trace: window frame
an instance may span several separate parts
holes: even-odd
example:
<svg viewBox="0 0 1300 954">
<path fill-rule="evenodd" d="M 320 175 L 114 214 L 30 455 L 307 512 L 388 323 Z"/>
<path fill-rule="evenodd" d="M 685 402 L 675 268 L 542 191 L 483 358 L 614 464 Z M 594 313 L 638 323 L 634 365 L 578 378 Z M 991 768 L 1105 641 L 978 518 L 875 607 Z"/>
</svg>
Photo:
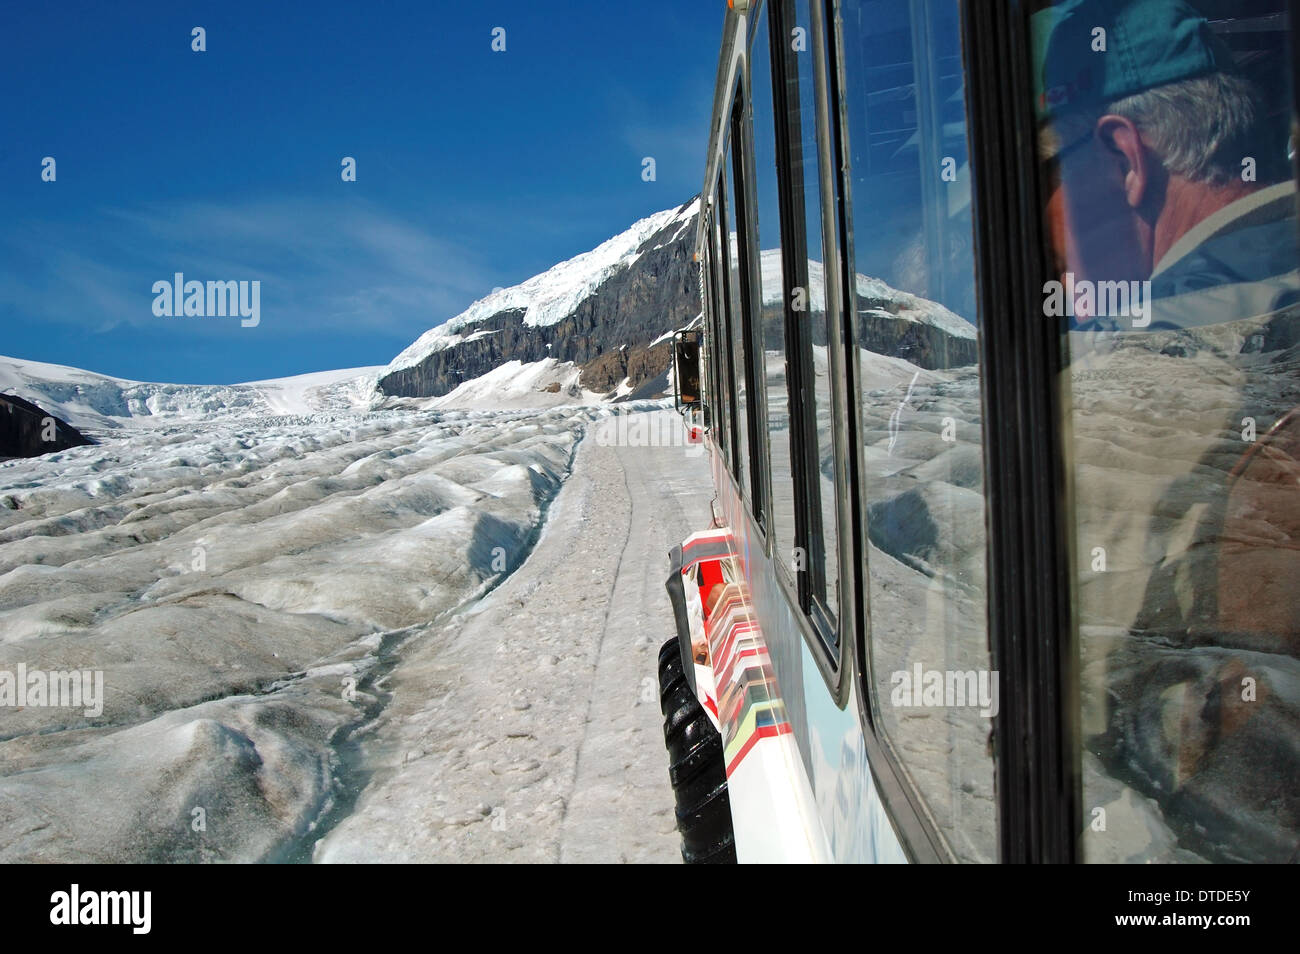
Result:
<svg viewBox="0 0 1300 954">
<path fill-rule="evenodd" d="M 710 266 L 707 291 L 712 307 L 711 331 L 713 347 L 709 349 L 714 378 L 713 404 L 715 408 L 713 425 L 717 443 L 725 469 L 730 472 L 733 441 L 731 431 L 732 426 L 729 401 L 729 357 L 726 345 L 726 327 L 727 317 L 719 283 L 716 241 L 716 220 L 719 208 L 716 187 L 709 199 L 709 210 L 705 225 L 707 240 L 705 254 Z"/>
<path fill-rule="evenodd" d="M 958 1 L 971 192 L 980 378 L 988 587 L 986 597 L 987 629 L 993 667 L 1006 689 L 993 725 L 999 862 L 1068 863 L 1078 861 L 1083 820 L 1078 730 L 1078 641 L 1071 604 L 1072 555 L 1058 376 L 1064 366 L 1058 329 L 1048 322 L 1022 320 L 1041 309 L 1041 288 L 1050 275 L 1039 205 L 1039 167 L 1028 144 L 1037 140 L 1032 98 L 1030 4 Z M 852 604 L 841 620 L 853 658 L 848 664 L 869 766 L 883 806 L 909 860 L 923 862 L 953 859 L 891 747 L 882 742 L 873 713 L 876 691 L 870 676 L 870 615 L 865 582 L 867 538 L 859 407 L 849 400 L 836 420 L 853 437 L 843 458 L 848 514 L 841 537 L 843 592 L 852 590 Z M 853 225 L 841 18 L 845 0 L 810 0 L 813 28 L 809 46 L 829 59 L 824 75 L 830 106 L 818 103 L 817 131 L 831 146 L 820 150 L 828 306 L 833 293 L 843 302 L 841 332 L 829 354 L 853 355 L 857 346 L 856 296 L 851 294 Z M 1300 48 L 1300 2 L 1289 0 L 1293 49 Z M 850 393 L 858 392 L 858 368 L 850 361 L 840 376 Z M 1300 117 L 1300 70 L 1296 70 L 1293 106 Z"/>
<path fill-rule="evenodd" d="M 777 551 L 778 546 L 802 546 L 799 527 L 802 501 L 794 456 L 794 413 L 791 414 L 791 459 L 796 529 L 795 540 L 778 541 L 772 508 L 775 495 L 772 467 L 771 433 L 768 426 L 770 412 L 762 318 L 761 236 L 757 197 L 758 174 L 756 142 L 759 135 L 773 135 L 773 146 L 779 150 L 781 122 L 778 102 L 768 89 L 774 127 L 761 131 L 756 127 L 753 108 L 755 97 L 753 77 L 754 49 L 759 37 L 759 24 L 773 3 L 758 3 L 751 13 L 745 50 L 741 61 L 742 85 L 745 92 L 744 112 L 739 118 L 745 145 L 745 199 L 746 241 L 741 245 L 748 257 L 745 271 L 752 289 L 760 289 L 757 297 L 751 293 L 749 314 L 752 332 L 747 341 L 755 393 L 762 392 L 761 419 L 756 425 L 762 444 L 761 470 L 764 489 L 764 520 L 755 519 L 763 532 L 766 557 L 788 592 L 795 585 Z M 779 162 L 772 172 L 783 202 L 785 185 Z M 769 28 L 769 71 L 775 71 L 773 36 Z M 784 215 L 776 223 L 784 250 L 785 239 Z M 791 395 L 789 370 L 787 365 L 786 380 L 787 402 Z M 788 309 L 783 319 L 783 328 L 788 330 L 790 318 Z M 754 356 L 760 357 L 760 371 L 754 368 Z M 792 602 L 802 608 L 797 596 Z M 770 28 L 770 15 L 765 18 Z"/>
<path fill-rule="evenodd" d="M 713 425 L 716 412 L 711 414 L 709 409 L 716 393 L 716 380 L 715 369 L 716 353 L 714 324 L 716 317 L 716 309 L 712 293 L 714 263 L 710 246 L 706 246 L 701 255 L 697 256 L 700 267 L 699 275 L 702 310 L 703 348 L 702 352 L 703 378 L 701 408 L 702 421 L 707 429 Z M 707 229 L 711 212 L 709 201 L 701 196 L 701 212 Z"/>
<path fill-rule="evenodd" d="M 736 207 L 738 295 L 739 299 L 740 337 L 744 351 L 744 382 L 747 394 L 746 423 L 749 450 L 748 497 L 742 495 L 768 557 L 772 557 L 769 527 L 770 461 L 766 428 L 767 412 L 764 352 L 761 345 L 761 326 L 755 301 L 754 288 L 762 289 L 757 256 L 753 247 L 757 230 L 757 217 L 753 193 L 754 165 L 750 100 L 748 46 L 741 61 L 728 122 L 730 130 L 724 161 L 730 162 Z"/>
<path fill-rule="evenodd" d="M 1056 383 L 1062 358 L 1056 329 L 1044 321 L 1023 322 L 1023 315 L 1037 313 L 1048 270 L 1038 205 L 1037 162 L 1021 145 L 1037 140 L 1032 108 L 1028 11 L 1022 3 L 976 5 L 975 0 L 955 0 L 959 8 L 968 148 L 970 158 L 986 512 L 987 629 L 993 666 L 1005 691 L 993 726 L 999 862 L 1075 862 L 1080 812 L 1077 741 L 1073 721 L 1077 714 L 1076 649 L 1067 576 L 1071 560 L 1065 518 L 1066 493 Z M 869 605 L 863 581 L 855 665 L 867 749 L 886 809 L 911 861 L 954 861 L 923 799 L 902 770 L 901 757 L 876 727 L 877 694 L 871 669 Z M 831 42 L 841 209 L 841 291 L 849 305 L 849 354 L 856 348 L 856 301 L 847 283 L 852 271 L 852 203 L 840 10 L 845 0 L 821 0 L 833 28 Z M 861 441 L 855 441 L 853 465 L 855 568 L 865 582 L 867 525 L 861 480 L 865 472 Z M 849 404 L 855 430 L 861 411 Z"/>
<path fill-rule="evenodd" d="M 792 581 L 783 566 L 776 575 L 796 613 L 803 636 L 837 707 L 847 705 L 849 682 L 845 677 L 851 640 L 851 582 L 845 570 L 844 536 L 846 498 L 842 463 L 845 444 L 839 434 L 842 411 L 832 388 L 829 407 L 837 466 L 832 507 L 837 516 L 835 559 L 838 565 L 840 598 L 833 617 L 826 606 L 822 507 L 814 401 L 805 400 L 813 381 L 811 326 L 806 312 L 798 316 L 791 308 L 789 289 L 807 286 L 807 218 L 810 212 L 802 180 L 796 183 L 791 174 L 795 142 L 803 150 L 802 131 L 792 106 L 803 107 L 798 100 L 798 63 L 791 55 L 785 39 L 794 18 L 793 0 L 767 0 L 753 14 L 756 26 L 748 44 L 752 53 L 760 14 L 766 14 L 774 129 L 759 131 L 751 125 L 752 135 L 771 134 L 775 137 L 782 271 L 787 394 L 790 405 L 791 464 L 794 480 L 796 528 L 796 545 L 804 549 L 806 566 Z M 816 212 L 825 234 L 827 189 L 822 164 L 829 166 L 823 58 L 817 45 L 819 33 L 813 24 L 807 54 L 813 57 L 815 95 L 809 104 L 818 136 L 815 163 L 819 183 Z M 827 291 L 827 325 L 834 325 L 835 296 Z M 828 334 L 828 353 L 837 364 L 834 333 Z M 823 259 L 836 247 L 823 239 Z M 814 533 L 820 542 L 817 555 L 812 554 Z M 791 83 L 796 92 L 792 105 Z"/>
<path fill-rule="evenodd" d="M 862 414 L 859 400 L 847 398 L 860 394 L 859 371 L 855 357 L 858 350 L 858 310 L 853 278 L 856 273 L 853 234 L 852 170 L 841 10 L 844 0 L 810 0 L 822 18 L 832 103 L 830 133 L 833 139 L 836 216 L 833 227 L 837 244 L 835 285 L 842 304 L 842 350 L 846 363 L 839 377 L 847 386 L 845 416 L 851 453 L 847 454 L 851 500 L 852 567 L 855 574 L 855 623 L 852 651 L 856 701 L 866 750 L 879 795 L 909 861 L 921 863 L 957 861 L 926 802 L 905 769 L 902 755 L 883 730 L 878 715 L 879 700 L 871 660 L 871 623 L 869 590 L 867 501 L 863 485 L 866 474 L 865 457 L 861 439 Z M 963 88 L 968 90 L 970 71 L 966 42 L 969 0 L 953 0 L 961 5 L 963 51 Z M 977 288 L 982 288 L 983 274 L 980 268 L 981 233 L 977 223 L 974 238 Z M 968 150 L 975 155 L 973 120 L 970 115 L 968 91 Z M 1000 814 L 1003 793 L 1000 787 L 994 790 Z M 988 433 L 988 407 L 984 407 L 984 435 Z M 985 296 L 976 294 L 981 309 L 986 306 Z M 1002 819 L 999 813 L 998 827 L 1001 840 Z M 995 774 L 1002 762 L 995 758 Z M 1002 776 L 994 774 L 999 787 Z M 990 458 L 985 456 L 986 473 Z"/>
<path fill-rule="evenodd" d="M 807 0 L 811 19 L 808 51 L 813 59 L 814 98 L 811 104 L 816 134 L 816 166 L 818 181 L 818 218 L 822 228 L 822 258 L 829 369 L 833 451 L 836 461 L 833 510 L 837 517 L 835 555 L 840 598 L 831 617 L 824 561 L 808 559 L 816 568 L 808 581 L 805 610 L 838 666 L 844 662 L 846 608 L 851 592 L 844 532 L 848 525 L 848 473 L 844 465 L 849 433 L 844 429 L 847 388 L 843 387 L 842 329 L 844 316 L 841 299 L 834 292 L 838 238 L 827 224 L 833 220 L 836 195 L 830 171 L 831 141 L 829 133 L 828 64 L 824 46 L 826 32 L 817 15 L 818 0 Z M 804 509 L 807 539 L 817 538 L 825 558 L 824 507 L 821 496 L 811 324 L 793 321 L 799 363 L 794 375 L 801 394 L 801 474 L 805 494 Z M 773 19 L 774 50 L 779 48 L 784 81 L 781 93 L 782 146 L 787 171 L 792 170 L 794 143 L 803 149 L 801 122 L 796 121 L 788 90 L 795 88 L 794 107 L 800 111 L 798 66 L 784 40 L 794 18 L 794 0 L 775 0 L 781 16 Z M 789 174 L 782 179 L 790 194 L 783 198 L 783 217 L 787 212 L 795 226 L 795 248 L 783 256 L 788 286 L 809 289 L 807 224 L 808 204 L 803 181 Z"/>
<path fill-rule="evenodd" d="M 994 669 L 1000 673 L 1000 684 L 1012 687 L 993 722 L 1001 862 L 1072 863 L 1078 860 L 1082 818 L 1077 636 L 1071 602 L 1073 565 L 1061 393 L 1057 384 L 1064 369 L 1062 328 L 1047 320 L 1025 321 L 1023 316 L 1041 313 L 1043 284 L 1052 276 L 1039 201 L 1041 168 L 1034 153 L 1038 126 L 1033 112 L 1032 43 L 1029 3 L 997 4 L 991 9 L 961 0 L 969 138 L 972 174 L 982 399 L 984 411 L 988 631 Z"/>
<path fill-rule="evenodd" d="M 725 404 L 724 414 L 727 431 L 726 451 L 727 471 L 736 484 L 737 493 L 742 499 L 740 473 L 740 449 L 736 409 L 736 381 L 732 326 L 734 315 L 731 300 L 731 289 L 728 274 L 730 267 L 727 248 L 727 200 L 723 170 L 719 169 L 718 177 L 714 187 L 715 210 L 710 239 L 718 264 L 715 275 L 719 309 L 719 344 L 725 376 L 720 393 Z"/>
</svg>

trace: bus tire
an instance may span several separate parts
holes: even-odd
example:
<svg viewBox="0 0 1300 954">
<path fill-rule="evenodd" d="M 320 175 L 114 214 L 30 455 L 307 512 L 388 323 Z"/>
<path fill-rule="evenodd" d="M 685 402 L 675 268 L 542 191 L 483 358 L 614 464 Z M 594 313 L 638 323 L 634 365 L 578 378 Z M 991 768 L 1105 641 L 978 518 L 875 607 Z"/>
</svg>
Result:
<svg viewBox="0 0 1300 954">
<path fill-rule="evenodd" d="M 659 677 L 661 714 L 667 716 L 670 704 L 668 699 L 683 687 L 690 691 L 683 667 L 678 641 L 671 639 L 662 646 L 659 655 Z"/>
<path fill-rule="evenodd" d="M 675 815 L 682 838 L 682 858 L 687 863 L 736 863 L 734 839 L 721 737 L 685 680 L 678 641 L 674 638 L 664 645 L 659 656 L 660 698 L 664 721 L 665 744 L 669 754 L 669 775 L 676 803 Z"/>
</svg>

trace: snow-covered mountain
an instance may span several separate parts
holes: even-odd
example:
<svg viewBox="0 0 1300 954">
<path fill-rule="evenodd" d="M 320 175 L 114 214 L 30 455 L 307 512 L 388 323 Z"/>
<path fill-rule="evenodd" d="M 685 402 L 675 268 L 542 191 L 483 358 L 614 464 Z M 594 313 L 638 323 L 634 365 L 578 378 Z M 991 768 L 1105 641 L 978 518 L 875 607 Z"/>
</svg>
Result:
<svg viewBox="0 0 1300 954">
<path fill-rule="evenodd" d="M 639 221 L 630 228 L 589 251 L 562 262 L 518 285 L 496 291 L 472 304 L 467 310 L 425 333 L 391 362 L 387 370 L 391 372 L 415 366 L 433 352 L 444 350 L 462 342 L 477 340 L 494 332 L 466 330 L 504 312 L 522 312 L 521 324 L 533 327 L 552 326 L 571 315 L 583 301 L 597 293 L 602 285 L 622 270 L 631 268 L 644 253 L 648 240 L 671 228 L 673 233 L 668 242 L 692 238 L 694 219 L 699 210 L 699 200 L 695 199 L 680 208 L 660 212 Z M 660 241 L 652 250 L 663 248 L 665 243 Z"/>
<path fill-rule="evenodd" d="M 954 337 L 975 340 L 976 330 L 972 324 L 939 303 L 894 288 L 880 279 L 857 273 L 856 278 L 856 290 L 860 300 L 866 302 L 869 310 L 880 311 L 906 321 L 931 325 Z M 782 301 L 782 249 L 764 249 L 760 254 L 763 301 L 764 306 L 774 305 Z M 816 312 L 825 310 L 825 280 L 823 264 L 818 260 L 808 259 L 808 306 L 810 311 Z"/>
<path fill-rule="evenodd" d="M 905 360 L 918 367 L 931 370 L 971 365 L 977 360 L 977 334 L 975 326 L 940 303 L 896 288 L 881 279 L 858 273 L 855 279 L 859 342 L 866 352 Z M 763 250 L 760 254 L 763 306 L 765 313 L 780 306 L 783 296 L 781 248 Z M 807 309 L 814 314 L 825 310 L 825 274 L 822 262 L 809 259 Z M 824 344 L 824 332 L 819 322 L 814 322 L 814 344 Z M 768 341 L 768 349 L 780 348 L 778 342 Z M 769 327 L 774 331 L 781 326 L 773 322 Z"/>
<path fill-rule="evenodd" d="M 386 395 L 414 397 L 440 396 L 513 360 L 529 366 L 548 359 L 585 367 L 583 386 L 596 393 L 609 393 L 629 376 L 629 367 L 656 339 L 686 323 L 699 312 L 698 268 L 693 259 L 695 227 L 700 207 L 698 196 L 678 207 L 648 216 L 590 251 L 577 255 L 518 285 L 493 292 L 450 320 L 428 331 L 397 356 L 380 377 L 378 387 Z M 663 341 L 654 360 L 636 366 L 646 381 L 661 373 L 668 365 L 668 344 Z"/>
<path fill-rule="evenodd" d="M 692 320 L 699 311 L 699 269 L 692 256 L 701 201 L 697 196 L 681 206 L 646 217 L 590 251 L 568 259 L 518 285 L 496 291 L 424 334 L 399 354 L 378 378 L 378 389 L 387 396 L 441 397 L 512 362 L 541 372 L 544 360 L 573 365 L 581 370 L 581 388 L 595 395 L 617 395 L 620 390 L 648 397 L 661 383 L 669 362 L 668 334 Z M 878 278 L 858 274 L 856 282 L 861 339 L 869 351 L 906 359 L 924 368 L 956 367 L 975 361 L 976 327 L 940 304 L 892 287 Z M 761 252 L 764 308 L 780 302 L 780 248 Z M 821 262 L 809 261 L 809 304 L 813 311 L 824 309 L 824 276 Z"/>
<path fill-rule="evenodd" d="M 698 196 L 680 206 L 651 215 L 603 243 L 513 287 L 495 291 L 450 320 L 424 333 L 386 366 L 335 370 L 232 385 L 191 385 L 135 381 L 54 364 L 0 357 L 0 394 L 14 394 L 91 435 L 114 430 L 133 419 L 167 417 L 283 416 L 366 409 L 391 398 L 437 398 L 436 407 L 516 407 L 598 402 L 603 399 L 655 397 L 665 387 L 671 332 L 695 319 L 700 309 L 698 267 L 692 256 L 700 205 Z M 904 359 L 926 370 L 971 364 L 975 358 L 975 326 L 941 305 L 894 288 L 879 279 L 857 275 L 860 344 L 869 352 Z M 762 251 L 763 308 L 775 307 L 780 300 L 780 249 Z M 809 261 L 809 308 L 824 310 L 824 277 L 821 262 Z"/>
<path fill-rule="evenodd" d="M 100 431 L 116 429 L 135 417 L 204 417 L 300 415 L 368 406 L 374 393 L 374 383 L 382 367 L 343 369 L 233 385 L 195 385 L 140 382 L 60 365 L 0 356 L 0 393 L 14 394 L 68 421 L 81 430 Z"/>
</svg>

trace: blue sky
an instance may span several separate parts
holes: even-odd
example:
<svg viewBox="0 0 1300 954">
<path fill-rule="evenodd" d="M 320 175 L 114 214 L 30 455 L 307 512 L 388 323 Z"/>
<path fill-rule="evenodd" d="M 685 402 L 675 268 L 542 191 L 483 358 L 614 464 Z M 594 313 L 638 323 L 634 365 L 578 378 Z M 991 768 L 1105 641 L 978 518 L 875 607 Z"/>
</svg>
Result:
<svg viewBox="0 0 1300 954">
<path fill-rule="evenodd" d="M 466 2 L 52 3 L 0 5 L 0 353 L 143 380 L 223 383 L 386 362 L 415 338 L 498 286 L 514 284 L 621 231 L 642 216 L 677 205 L 699 191 L 724 4 L 691 0 L 630 4 L 608 0 Z M 152 285 L 178 271 L 194 281 L 261 280 L 261 324 L 244 329 L 236 318 L 155 318 Z M 340 180 L 344 156 L 356 157 L 357 182 Z M 642 180 L 642 157 L 655 157 L 657 181 Z M 206 29 L 206 52 L 190 49 L 194 26 Z M 45 156 L 56 159 L 56 181 L 40 180 Z M 505 53 L 490 49 L 496 26 L 505 28 Z"/>
</svg>

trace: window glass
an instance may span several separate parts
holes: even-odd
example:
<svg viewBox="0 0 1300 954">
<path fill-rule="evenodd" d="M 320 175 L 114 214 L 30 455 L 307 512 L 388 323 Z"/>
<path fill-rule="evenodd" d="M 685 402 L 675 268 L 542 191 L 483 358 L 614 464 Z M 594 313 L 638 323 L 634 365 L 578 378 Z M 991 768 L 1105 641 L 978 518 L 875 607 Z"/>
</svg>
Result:
<svg viewBox="0 0 1300 954">
<path fill-rule="evenodd" d="M 713 305 L 713 322 L 711 326 L 711 338 L 708 345 L 714 377 L 714 388 L 712 400 L 716 416 L 714 433 L 724 461 L 731 465 L 731 436 L 729 414 L 729 395 L 727 319 L 722 292 L 721 261 L 717 239 L 718 230 L 716 224 L 719 208 L 716 189 L 708 227 L 709 286 L 706 290 Z"/>
<path fill-rule="evenodd" d="M 968 157 L 957 0 L 860 0 L 842 5 L 855 276 L 850 284 L 855 297 L 868 543 L 871 673 L 883 732 L 955 856 L 965 862 L 997 859 L 996 816 L 990 736 L 1000 688 L 990 663 L 985 600 L 985 512 Z"/>
<path fill-rule="evenodd" d="M 746 330 L 748 323 L 745 318 L 742 296 L 743 275 L 741 269 L 740 240 L 736 222 L 737 216 L 734 159 L 733 152 L 739 145 L 734 134 L 725 161 L 726 200 L 725 204 L 726 270 L 730 317 L 731 354 L 733 369 L 732 393 L 734 402 L 733 409 L 736 420 L 736 475 L 743 497 L 753 503 L 752 473 L 750 463 L 749 407 L 746 368 Z"/>
<path fill-rule="evenodd" d="M 750 55 L 751 99 L 755 169 L 754 189 L 757 213 L 760 283 L 759 314 L 766 396 L 766 425 L 771 473 L 773 553 L 791 575 L 807 563 L 796 551 L 795 488 L 791 457 L 791 427 L 786 346 L 786 298 L 783 275 L 775 125 L 767 5 L 759 13 Z"/>
<path fill-rule="evenodd" d="M 714 363 L 716 351 L 714 325 L 716 316 L 712 293 L 712 276 L 713 266 L 710 247 L 705 245 L 701 267 L 701 286 L 704 342 L 701 357 L 704 377 L 702 403 L 705 409 L 716 401 L 717 390 Z"/>
<path fill-rule="evenodd" d="M 807 322 L 812 359 L 808 366 L 812 383 L 804 398 L 811 400 L 816 443 L 815 460 L 816 480 L 810 488 L 812 494 L 808 545 L 814 597 L 833 622 L 839 611 L 838 533 L 835 474 L 835 454 L 827 345 L 829 338 L 822 246 L 822 211 L 815 102 L 816 66 L 812 49 L 812 26 L 808 0 L 785 4 L 790 32 L 790 54 L 794 83 L 787 82 L 791 129 L 798 131 L 791 144 L 791 182 L 796 191 L 796 205 L 803 208 L 806 273 L 801 276 L 806 311 L 794 310 L 794 315 Z"/>
<path fill-rule="evenodd" d="M 1300 320 L 1291 68 L 1284 3 L 1075 2 L 1042 5 L 1032 19 L 1043 204 L 1052 273 L 1043 290 L 1041 319 L 1062 329 L 1066 359 L 1067 466 L 1072 485 L 1075 574 L 1073 589 L 1079 647 L 1083 858 L 1088 861 L 1292 862 L 1300 853 L 1300 498 Z"/>
<path fill-rule="evenodd" d="M 715 272 L 716 296 L 719 308 L 718 339 L 721 379 L 721 405 L 723 409 L 728 466 L 734 476 L 740 482 L 740 469 L 737 459 L 737 428 L 735 419 L 734 394 L 735 369 L 731 329 L 735 319 L 732 309 L 728 261 L 724 251 L 722 236 L 725 232 L 726 210 L 721 176 L 716 193 L 714 228 L 711 236 L 714 258 L 717 265 Z"/>
</svg>

